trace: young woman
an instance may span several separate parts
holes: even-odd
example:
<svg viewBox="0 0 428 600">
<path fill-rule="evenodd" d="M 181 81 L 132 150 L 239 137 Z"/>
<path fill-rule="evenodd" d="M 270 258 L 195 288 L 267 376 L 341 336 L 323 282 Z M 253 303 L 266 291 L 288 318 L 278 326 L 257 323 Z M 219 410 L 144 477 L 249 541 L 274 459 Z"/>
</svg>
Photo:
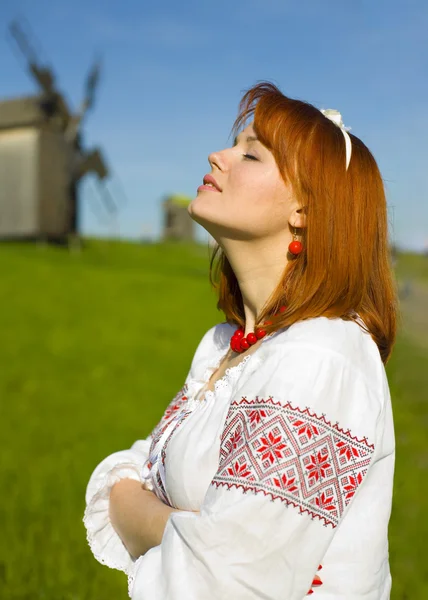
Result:
<svg viewBox="0 0 428 600">
<path fill-rule="evenodd" d="M 381 177 L 373 156 L 358 138 L 347 133 L 337 111 L 320 111 L 311 105 L 285 96 L 275 86 L 262 82 L 244 95 L 235 127 L 235 145 L 209 156 L 211 169 L 188 211 L 218 242 L 211 261 L 211 280 L 218 290 L 218 306 L 227 320 L 207 331 L 196 350 L 187 379 L 151 435 L 125 451 L 111 455 L 96 468 L 87 486 L 85 522 L 92 551 L 100 562 L 128 573 L 130 597 L 136 600 L 182 600 L 229 599 L 300 600 L 309 594 L 324 600 L 354 599 L 383 600 L 390 598 L 391 580 L 388 558 L 388 526 L 391 510 L 395 449 L 391 402 L 384 368 L 395 339 L 396 301 L 390 268 L 385 195 Z"/>
</svg>

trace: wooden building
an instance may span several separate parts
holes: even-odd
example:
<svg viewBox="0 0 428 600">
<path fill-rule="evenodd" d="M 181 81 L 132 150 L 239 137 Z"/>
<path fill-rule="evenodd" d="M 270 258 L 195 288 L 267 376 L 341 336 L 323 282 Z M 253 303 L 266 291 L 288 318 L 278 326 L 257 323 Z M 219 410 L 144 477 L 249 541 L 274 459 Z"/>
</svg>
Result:
<svg viewBox="0 0 428 600">
<path fill-rule="evenodd" d="M 72 153 L 63 136 L 58 134 L 54 128 L 47 126 L 45 116 L 34 98 L 22 98 L 0 102 L 0 238 L 61 237 L 74 228 L 73 221 L 75 209 L 71 191 Z"/>
<path fill-rule="evenodd" d="M 65 239 L 78 232 L 78 183 L 87 172 L 95 172 L 101 180 L 107 176 L 108 171 L 98 148 L 84 150 L 81 143 L 81 127 L 84 116 L 93 103 L 94 93 L 99 73 L 99 64 L 95 63 L 88 75 L 86 83 L 86 95 L 79 110 L 74 113 L 70 110 L 64 97 L 55 86 L 55 78 L 51 70 L 39 64 L 27 37 L 19 23 L 15 22 L 10 25 L 10 33 L 27 60 L 28 69 L 40 89 L 39 95 L 0 100 L 0 239 Z"/>
<path fill-rule="evenodd" d="M 195 231 L 194 222 L 188 213 L 188 207 L 192 199 L 186 196 L 176 194 L 166 197 L 162 204 L 164 216 L 162 239 L 166 240 L 170 239 L 181 240 L 195 241 Z"/>
</svg>

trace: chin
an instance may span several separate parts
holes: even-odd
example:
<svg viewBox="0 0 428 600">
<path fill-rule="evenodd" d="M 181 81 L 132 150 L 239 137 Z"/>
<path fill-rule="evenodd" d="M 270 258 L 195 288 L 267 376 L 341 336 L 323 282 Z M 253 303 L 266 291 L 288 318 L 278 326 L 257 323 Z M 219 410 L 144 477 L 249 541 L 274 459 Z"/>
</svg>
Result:
<svg viewBox="0 0 428 600">
<path fill-rule="evenodd" d="M 225 237 L 230 237 L 230 234 L 237 235 L 236 230 L 236 225 L 231 220 L 230 215 L 225 215 L 221 209 L 219 204 L 209 201 L 204 194 L 199 195 L 193 200 L 192 200 L 188 207 L 188 213 L 191 218 L 205 229 L 215 240 Z M 229 216 L 229 222 L 225 221 L 225 216 Z M 206 192 L 206 195 L 210 194 L 212 192 Z"/>
<path fill-rule="evenodd" d="M 188 207 L 188 213 L 193 220 L 197 222 L 203 226 L 209 223 L 213 223 L 212 204 L 211 206 L 203 201 L 203 199 L 199 195 L 194 199 L 192 200 Z"/>
<path fill-rule="evenodd" d="M 193 221 L 197 223 L 207 231 L 211 236 L 215 237 L 215 232 L 218 231 L 218 225 L 216 221 L 211 218 L 206 210 L 202 211 L 198 211 L 196 206 L 192 206 L 193 202 L 188 206 L 188 212 Z"/>
</svg>

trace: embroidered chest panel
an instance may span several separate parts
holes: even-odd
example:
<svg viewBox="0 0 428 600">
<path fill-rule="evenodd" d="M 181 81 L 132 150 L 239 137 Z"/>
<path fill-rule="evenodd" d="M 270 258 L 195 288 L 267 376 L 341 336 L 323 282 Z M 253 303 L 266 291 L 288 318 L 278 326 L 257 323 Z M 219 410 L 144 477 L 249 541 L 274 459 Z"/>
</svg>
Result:
<svg viewBox="0 0 428 600">
<path fill-rule="evenodd" d="M 167 407 L 161 419 L 151 433 L 152 438 L 150 454 L 155 447 L 165 431 L 171 422 L 178 414 L 183 407 L 187 400 L 187 385 L 185 384 L 181 390 L 176 395 Z"/>
<path fill-rule="evenodd" d="M 306 513 L 312 518 L 323 520 L 326 526 L 336 527 L 342 515 L 364 478 L 374 451 L 374 445 L 368 443 L 366 438 L 358 439 L 338 426 L 327 421 L 324 414 L 320 416 L 310 412 L 309 408 L 301 409 L 293 407 L 290 403 L 281 404 L 270 397 L 266 399 L 258 398 L 249 401 L 244 397 L 231 403 L 222 435 L 219 468 L 212 482 L 214 486 L 226 486 L 268 495 L 274 500 L 279 500 L 298 509 L 300 513 Z"/>
<path fill-rule="evenodd" d="M 187 387 L 186 383 L 169 404 L 166 409 L 161 419 L 151 433 L 152 437 L 149 454 L 148 468 L 151 469 L 154 464 L 155 468 L 154 478 L 158 496 L 162 499 L 165 504 L 169 505 L 170 503 L 162 478 L 161 471 L 164 473 L 165 466 L 166 450 L 171 439 L 177 429 L 190 413 L 190 411 L 184 411 L 183 408 L 187 400 Z M 160 449 L 157 447 L 168 427 L 170 430 Z"/>
</svg>

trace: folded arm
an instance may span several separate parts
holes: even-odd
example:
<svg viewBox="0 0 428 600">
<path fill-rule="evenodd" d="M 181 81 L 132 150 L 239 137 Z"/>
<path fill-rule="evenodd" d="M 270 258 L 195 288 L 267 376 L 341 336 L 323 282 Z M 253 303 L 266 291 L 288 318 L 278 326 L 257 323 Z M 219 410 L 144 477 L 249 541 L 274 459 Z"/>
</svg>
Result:
<svg viewBox="0 0 428 600">
<path fill-rule="evenodd" d="M 167 521 L 171 512 L 181 512 L 164 504 L 153 492 L 146 490 L 140 482 L 130 479 L 122 479 L 112 487 L 110 495 L 109 514 L 112 525 L 131 555 L 136 558 L 144 554 L 151 548 L 160 544 Z"/>
</svg>

